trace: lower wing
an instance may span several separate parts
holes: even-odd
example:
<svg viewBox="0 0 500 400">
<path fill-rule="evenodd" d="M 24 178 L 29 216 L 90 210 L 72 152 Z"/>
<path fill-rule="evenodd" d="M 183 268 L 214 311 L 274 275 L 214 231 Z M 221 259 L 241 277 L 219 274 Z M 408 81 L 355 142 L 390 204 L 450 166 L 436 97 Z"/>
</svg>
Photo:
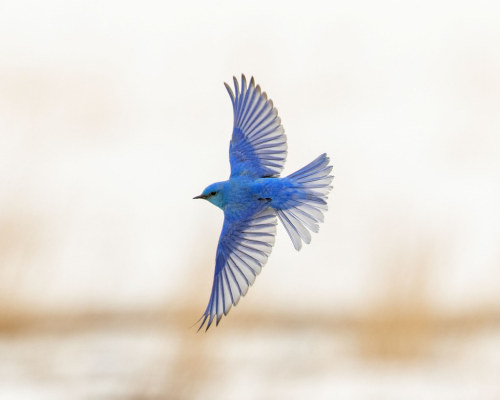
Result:
<svg viewBox="0 0 500 400">
<path fill-rule="evenodd" d="M 207 331 L 215 318 L 217 326 L 223 314 L 227 315 L 232 305 L 236 305 L 241 297 L 245 295 L 266 262 L 271 252 L 274 243 L 276 231 L 276 212 L 270 207 L 244 220 L 236 221 L 225 218 L 217 250 L 215 271 L 213 284 L 210 299 L 207 307 L 201 318 L 202 320 L 199 330 L 206 324 Z"/>
</svg>

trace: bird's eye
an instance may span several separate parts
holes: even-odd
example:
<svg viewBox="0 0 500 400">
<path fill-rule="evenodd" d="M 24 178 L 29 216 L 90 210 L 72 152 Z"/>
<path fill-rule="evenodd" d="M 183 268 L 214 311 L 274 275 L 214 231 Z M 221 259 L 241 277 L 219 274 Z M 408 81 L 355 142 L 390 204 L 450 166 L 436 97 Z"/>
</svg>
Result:
<svg viewBox="0 0 500 400">
<path fill-rule="evenodd" d="M 218 193 L 214 191 L 212 192 L 210 192 L 209 194 L 210 196 L 214 196 Z"/>
</svg>

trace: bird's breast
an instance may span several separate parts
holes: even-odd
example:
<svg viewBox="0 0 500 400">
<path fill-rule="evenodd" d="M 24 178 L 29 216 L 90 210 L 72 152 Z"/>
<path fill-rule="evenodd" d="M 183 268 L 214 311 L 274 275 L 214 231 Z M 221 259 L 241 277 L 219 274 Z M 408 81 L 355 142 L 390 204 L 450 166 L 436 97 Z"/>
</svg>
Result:
<svg viewBox="0 0 500 400">
<path fill-rule="evenodd" d="M 228 204 L 233 203 L 247 203 L 251 201 L 254 193 L 251 179 L 232 179 L 228 181 L 228 184 L 225 189 L 225 198 Z"/>
</svg>

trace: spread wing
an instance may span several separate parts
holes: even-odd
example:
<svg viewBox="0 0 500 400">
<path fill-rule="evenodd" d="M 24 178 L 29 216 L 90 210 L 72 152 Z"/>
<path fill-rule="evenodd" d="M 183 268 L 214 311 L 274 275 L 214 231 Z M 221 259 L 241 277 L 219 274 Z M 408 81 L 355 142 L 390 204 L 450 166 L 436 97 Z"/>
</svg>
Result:
<svg viewBox="0 0 500 400">
<path fill-rule="evenodd" d="M 235 89 L 234 93 L 229 85 L 224 83 L 233 103 L 234 120 L 232 137 L 230 145 L 230 153 L 231 177 L 245 175 L 255 178 L 266 177 L 277 177 L 282 170 L 286 159 L 287 149 L 286 136 L 276 109 L 268 98 L 265 92 L 261 92 L 259 85 L 255 86 L 253 76 L 248 87 L 246 77 L 242 74 L 241 85 L 241 91 L 237 79 L 233 77 Z"/>
<path fill-rule="evenodd" d="M 242 221 L 230 221 L 225 218 L 217 250 L 215 271 L 213 285 L 209 302 L 207 307 L 201 318 L 200 330 L 207 322 L 206 331 L 210 326 L 215 318 L 217 326 L 223 314 L 227 315 L 232 305 L 236 305 L 241 297 L 245 295 L 266 262 L 274 244 L 277 224 L 275 210 L 267 208 Z"/>
</svg>

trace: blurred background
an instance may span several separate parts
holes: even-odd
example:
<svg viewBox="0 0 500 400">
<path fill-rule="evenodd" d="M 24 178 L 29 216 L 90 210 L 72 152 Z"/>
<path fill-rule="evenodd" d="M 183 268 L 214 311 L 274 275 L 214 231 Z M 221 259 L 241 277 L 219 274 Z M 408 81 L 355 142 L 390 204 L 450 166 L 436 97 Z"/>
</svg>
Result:
<svg viewBox="0 0 500 400">
<path fill-rule="evenodd" d="M 370 2 L 215 2 L 0 1 L 0 399 L 500 399 L 500 6 L 494 1 Z M 292 173 L 324 151 L 333 159 L 335 180 L 325 221 L 310 244 L 297 253 L 280 225 L 272 256 L 248 294 L 217 328 L 201 334 L 191 327 L 206 308 L 212 283 L 215 251 L 224 215 L 209 203 L 191 200 L 206 186 L 229 176 L 228 148 L 232 125 L 232 105 L 222 84 L 243 73 L 254 77 L 276 104 L 287 133 L 289 154 L 284 174 Z"/>
</svg>

